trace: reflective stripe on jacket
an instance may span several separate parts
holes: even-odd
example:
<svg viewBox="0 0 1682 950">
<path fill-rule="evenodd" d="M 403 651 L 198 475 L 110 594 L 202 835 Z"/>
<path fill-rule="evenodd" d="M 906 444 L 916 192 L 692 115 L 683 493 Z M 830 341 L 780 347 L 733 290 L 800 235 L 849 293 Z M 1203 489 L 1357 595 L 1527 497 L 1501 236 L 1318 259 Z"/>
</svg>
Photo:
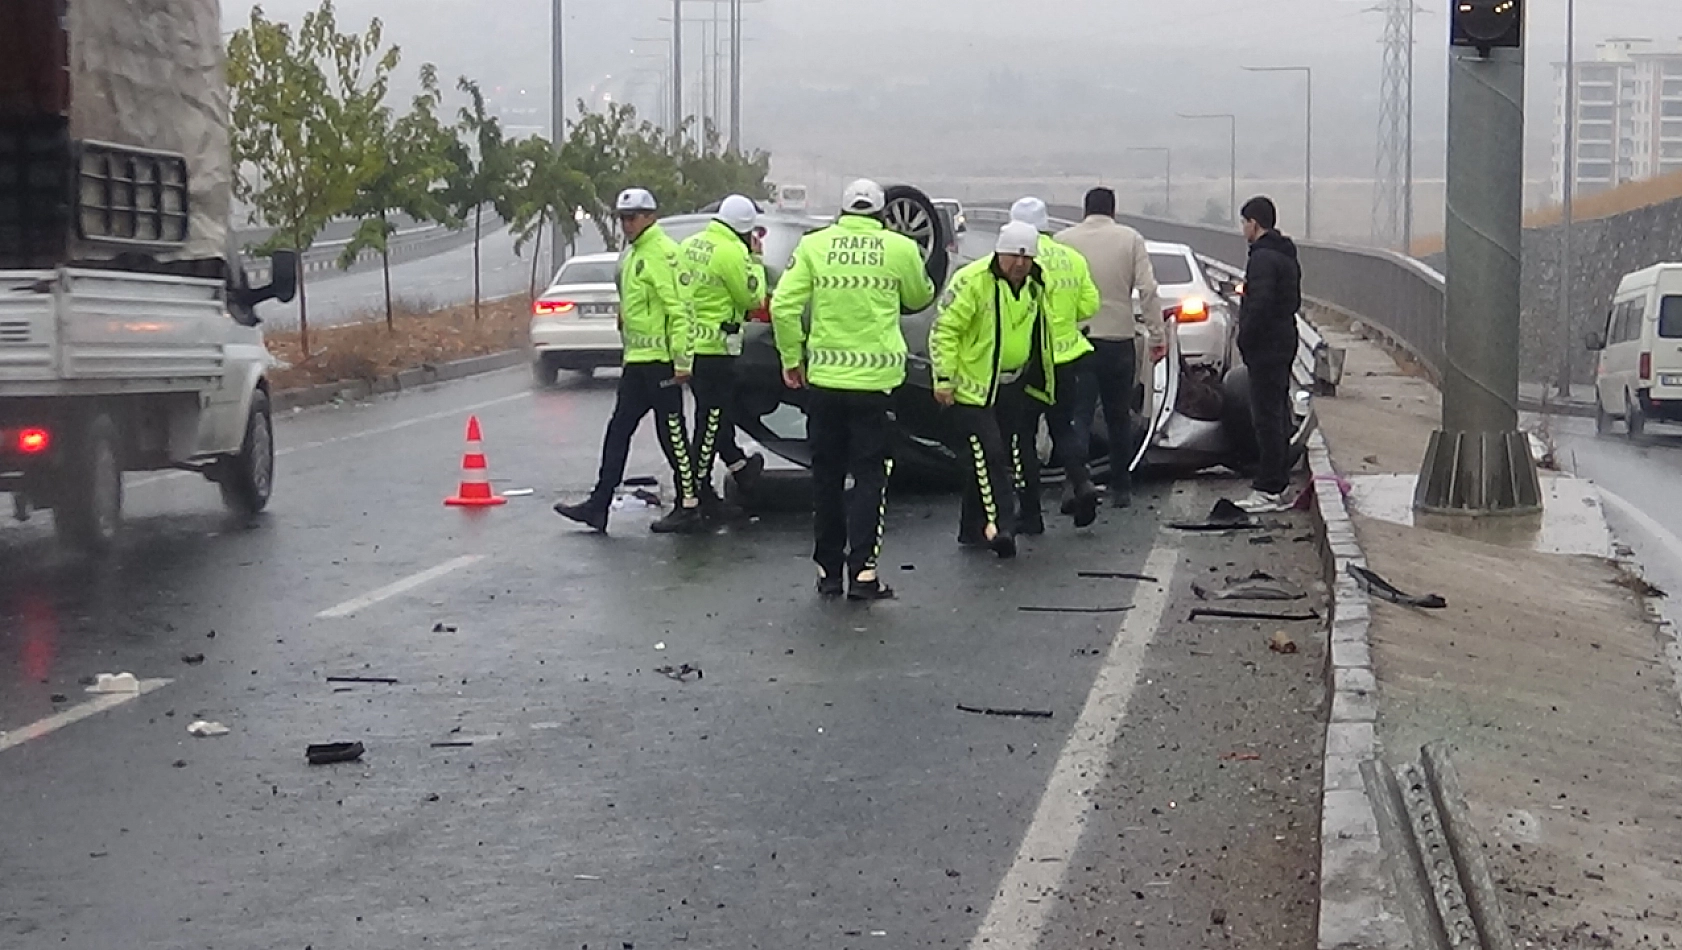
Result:
<svg viewBox="0 0 1682 950">
<path fill-rule="evenodd" d="M 692 313 L 683 286 L 684 272 L 679 260 L 679 245 L 655 225 L 645 230 L 631 246 L 620 264 L 621 330 L 625 364 L 671 362 L 679 372 L 688 372 L 692 368 L 693 346 L 691 337 Z"/>
<path fill-rule="evenodd" d="M 1017 332 L 1028 334 L 1029 361 L 1022 371 L 1029 394 L 1050 405 L 1055 399 L 1055 378 L 1051 336 L 1042 303 L 1046 292 L 1044 278 L 1038 263 L 1021 289 L 1013 290 L 997 269 L 995 255 L 960 268 L 943 295 L 940 312 L 931 328 L 929 345 L 936 389 L 952 389 L 958 402 L 972 406 L 992 405 L 1000 382 L 1000 356 L 1002 335 L 1015 326 Z"/>
</svg>

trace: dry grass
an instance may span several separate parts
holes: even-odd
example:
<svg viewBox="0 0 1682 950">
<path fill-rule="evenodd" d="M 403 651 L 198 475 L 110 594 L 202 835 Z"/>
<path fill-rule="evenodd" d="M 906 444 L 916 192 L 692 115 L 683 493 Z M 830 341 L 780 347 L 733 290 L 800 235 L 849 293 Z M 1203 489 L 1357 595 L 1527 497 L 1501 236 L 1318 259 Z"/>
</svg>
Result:
<svg viewBox="0 0 1682 950">
<path fill-rule="evenodd" d="M 1573 203 L 1573 220 L 1582 221 L 1601 219 L 1682 198 L 1682 173 L 1673 173 L 1659 177 L 1625 184 L 1613 189 L 1576 199 Z M 1553 227 L 1563 221 L 1563 206 L 1552 206 L 1528 214 L 1523 224 L 1528 229 Z M 1414 241 L 1412 256 L 1420 259 L 1443 251 L 1444 236 L 1436 235 Z"/>
<path fill-rule="evenodd" d="M 281 366 L 271 376 L 277 389 L 294 389 L 329 383 L 379 379 L 419 366 L 503 351 L 526 344 L 529 324 L 529 306 L 523 296 L 482 305 L 481 318 L 475 322 L 472 304 L 436 309 L 404 303 L 397 310 L 394 330 L 388 330 L 381 315 L 370 314 L 368 322 L 311 330 L 311 358 L 303 360 L 296 329 L 268 334 L 267 345 Z"/>
</svg>

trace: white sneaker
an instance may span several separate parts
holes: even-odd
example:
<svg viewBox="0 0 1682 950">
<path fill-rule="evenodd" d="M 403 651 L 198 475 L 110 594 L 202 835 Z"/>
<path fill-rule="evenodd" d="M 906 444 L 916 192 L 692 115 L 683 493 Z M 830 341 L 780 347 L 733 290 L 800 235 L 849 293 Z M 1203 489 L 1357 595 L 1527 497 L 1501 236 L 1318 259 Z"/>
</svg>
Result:
<svg viewBox="0 0 1682 950">
<path fill-rule="evenodd" d="M 1288 511 L 1292 506 L 1283 493 L 1269 493 L 1257 491 L 1253 491 L 1250 495 L 1236 503 L 1238 507 L 1249 513 L 1254 514 L 1274 513 Z"/>
</svg>

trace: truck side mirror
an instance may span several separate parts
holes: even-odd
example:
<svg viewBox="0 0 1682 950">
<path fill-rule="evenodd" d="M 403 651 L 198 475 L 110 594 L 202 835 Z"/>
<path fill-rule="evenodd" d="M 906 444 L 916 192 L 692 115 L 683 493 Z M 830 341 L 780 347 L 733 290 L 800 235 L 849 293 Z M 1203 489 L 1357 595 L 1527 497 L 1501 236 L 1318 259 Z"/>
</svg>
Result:
<svg viewBox="0 0 1682 950">
<path fill-rule="evenodd" d="M 1605 349 L 1607 344 L 1605 334 L 1601 331 L 1591 331 L 1586 334 L 1584 340 L 1586 349 L 1590 351 L 1600 351 Z"/>
</svg>

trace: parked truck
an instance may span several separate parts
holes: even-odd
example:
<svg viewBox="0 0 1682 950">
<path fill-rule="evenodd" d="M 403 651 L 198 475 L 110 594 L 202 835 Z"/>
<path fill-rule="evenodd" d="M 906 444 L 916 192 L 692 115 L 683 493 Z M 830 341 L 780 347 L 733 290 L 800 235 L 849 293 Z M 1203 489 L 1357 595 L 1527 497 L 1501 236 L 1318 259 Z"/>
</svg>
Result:
<svg viewBox="0 0 1682 950">
<path fill-rule="evenodd" d="M 0 491 L 10 493 L 18 520 L 49 508 L 60 539 L 82 550 L 109 548 L 120 530 L 124 472 L 167 469 L 196 471 L 218 485 L 227 506 L 251 514 L 267 506 L 275 480 L 268 370 L 271 364 L 254 308 L 266 299 L 291 300 L 297 283 L 297 255 L 277 252 L 268 286 L 251 287 L 230 229 L 234 169 L 229 150 L 228 105 L 218 0 L 5 0 L 0 5 Z"/>
</svg>

